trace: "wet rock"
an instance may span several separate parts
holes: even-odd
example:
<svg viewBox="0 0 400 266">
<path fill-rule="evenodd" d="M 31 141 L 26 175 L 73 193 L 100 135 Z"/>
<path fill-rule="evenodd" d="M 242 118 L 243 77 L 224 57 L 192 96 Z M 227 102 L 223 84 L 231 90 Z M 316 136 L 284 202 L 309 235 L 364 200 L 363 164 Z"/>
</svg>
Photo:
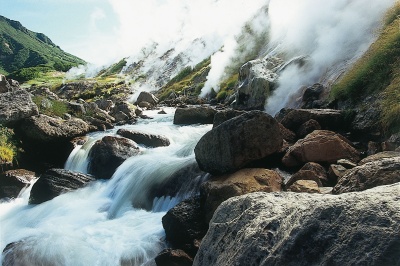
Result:
<svg viewBox="0 0 400 266">
<path fill-rule="evenodd" d="M 312 265 L 397 265 L 399 261 L 400 243 L 398 235 L 400 228 L 400 207 L 398 193 L 398 184 L 376 188 L 365 192 L 344 194 L 340 196 L 302 193 L 254 193 L 229 199 L 220 206 L 210 222 L 210 227 L 201 244 L 193 265 L 198 266 L 216 265 L 220 266 L 243 265 L 297 265 L 301 266 Z"/>
<path fill-rule="evenodd" d="M 148 147 L 155 147 L 168 146 L 170 145 L 170 141 L 166 137 L 159 135 L 149 134 L 141 132 L 130 130 L 122 129 L 117 130 L 117 134 L 121 136 L 132 140 L 138 144 L 142 144 Z"/>
<path fill-rule="evenodd" d="M 205 134 L 197 144 L 194 151 L 196 160 L 203 171 L 218 175 L 235 171 L 242 168 L 247 164 L 253 161 L 263 158 L 280 150 L 283 142 L 278 123 L 269 115 L 260 111 L 251 111 L 235 118 L 228 120 Z"/>
<path fill-rule="evenodd" d="M 348 159 L 354 162 L 359 162 L 359 152 L 351 146 L 348 140 L 339 134 L 331 131 L 323 130 L 315 130 L 304 138 L 297 141 L 294 145 L 290 147 L 288 151 L 283 158 L 282 161 L 285 166 L 290 167 L 297 166 L 307 162 L 335 163 L 339 159 Z"/>
<path fill-rule="evenodd" d="M 64 193 L 81 188 L 91 182 L 95 180 L 95 178 L 91 176 L 62 169 L 50 169 L 43 173 L 35 183 L 32 188 L 29 200 L 29 204 L 39 204 L 52 199 Z"/>
<path fill-rule="evenodd" d="M 4 125 L 13 124 L 22 120 L 23 119 L 31 117 L 39 114 L 38 108 L 31 98 L 30 94 L 26 91 L 21 89 L 21 90 L 12 91 L 3 93 L 0 93 L 0 123 Z"/>
<path fill-rule="evenodd" d="M 157 105 L 159 101 L 157 97 L 156 97 L 152 94 L 148 92 L 142 91 L 139 95 L 136 102 L 138 103 L 136 104 L 140 106 L 141 101 L 142 102 L 146 102 L 150 104 L 153 107 Z"/>
<path fill-rule="evenodd" d="M 319 105 L 319 101 L 320 97 L 324 90 L 324 86 L 321 84 L 317 83 L 313 85 L 306 88 L 303 94 L 302 99 L 302 108 L 307 108 L 305 109 L 314 108 Z"/>
<path fill-rule="evenodd" d="M 314 181 L 312 180 L 296 180 L 288 189 L 288 191 L 302 193 L 320 193 L 319 185 Z"/>
<path fill-rule="evenodd" d="M 218 176 L 212 178 L 201 185 L 201 196 L 204 203 L 204 210 L 207 223 L 211 220 L 212 216 L 217 208 L 221 203 L 229 198 L 249 193 L 262 191 L 265 192 L 275 192 L 282 191 L 283 179 L 276 171 L 260 168 L 253 168 L 249 169 L 243 169 L 230 175 Z"/>
<path fill-rule="evenodd" d="M 17 169 L 15 170 L 10 170 L 0 174 L 0 198 L 15 198 L 18 196 L 22 189 L 28 186 L 32 180 L 36 178 L 34 172 L 29 171 L 22 169 Z"/>
<path fill-rule="evenodd" d="M 362 165 L 349 170 L 340 178 L 336 186 L 334 187 L 333 192 L 334 194 L 338 194 L 357 191 L 361 191 L 379 186 L 393 184 L 400 181 L 400 157 L 395 157 L 391 158 L 384 158 L 371 162 L 366 163 Z"/>
<path fill-rule="evenodd" d="M 301 125 L 300 126 L 296 132 L 297 137 L 299 138 L 303 138 L 315 130 L 320 130 L 321 128 L 320 124 L 315 120 L 313 119 L 311 119 Z"/>
<path fill-rule="evenodd" d="M 164 249 L 155 259 L 156 265 L 159 266 L 191 266 L 193 263 L 193 259 L 187 254 L 182 250 L 178 249 L 177 250 L 171 249 Z"/>
<path fill-rule="evenodd" d="M 213 127 L 216 127 L 226 121 L 233 118 L 238 116 L 244 114 L 244 111 L 236 110 L 228 109 L 230 110 L 225 110 L 219 111 L 215 114 L 213 122 Z"/>
<path fill-rule="evenodd" d="M 196 107 L 192 108 L 177 108 L 175 112 L 174 119 L 173 123 L 179 125 L 186 124 L 190 125 L 191 124 L 213 124 L 214 116 L 217 112 L 215 109 L 208 107 Z"/>
<path fill-rule="evenodd" d="M 107 136 L 99 140 L 95 143 L 90 151 L 89 156 L 90 162 L 88 168 L 88 172 L 93 175 L 97 178 L 103 179 L 107 179 L 111 178 L 116 169 L 127 159 L 139 153 L 139 148 L 135 142 L 129 139 L 125 138 Z"/>
</svg>

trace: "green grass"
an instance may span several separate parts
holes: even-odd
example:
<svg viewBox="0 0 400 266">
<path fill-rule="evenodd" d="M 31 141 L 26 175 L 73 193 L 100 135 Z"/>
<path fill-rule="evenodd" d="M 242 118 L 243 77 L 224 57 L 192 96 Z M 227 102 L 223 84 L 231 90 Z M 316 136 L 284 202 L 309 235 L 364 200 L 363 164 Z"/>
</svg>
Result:
<svg viewBox="0 0 400 266">
<path fill-rule="evenodd" d="M 0 125 L 0 161 L 3 163 L 12 163 L 15 158 L 17 153 L 17 149 L 14 138 L 14 133 L 12 130 Z"/>
<path fill-rule="evenodd" d="M 38 106 L 40 114 L 44 114 L 50 116 L 55 116 L 62 117 L 64 114 L 69 112 L 68 106 L 67 102 L 56 100 L 51 100 L 45 97 L 41 96 L 33 96 L 32 99 L 37 106 Z"/>
<path fill-rule="evenodd" d="M 397 17 L 400 15 L 400 4 L 398 1 L 388 13 L 384 21 L 384 27 L 377 40 L 370 46 L 368 50 L 354 65 L 331 90 L 331 99 L 348 100 L 356 104 L 362 102 L 366 95 L 375 94 L 383 95 L 381 103 L 382 111 L 381 123 L 387 133 L 399 132 L 400 128 L 400 67 L 400 18 Z"/>
</svg>

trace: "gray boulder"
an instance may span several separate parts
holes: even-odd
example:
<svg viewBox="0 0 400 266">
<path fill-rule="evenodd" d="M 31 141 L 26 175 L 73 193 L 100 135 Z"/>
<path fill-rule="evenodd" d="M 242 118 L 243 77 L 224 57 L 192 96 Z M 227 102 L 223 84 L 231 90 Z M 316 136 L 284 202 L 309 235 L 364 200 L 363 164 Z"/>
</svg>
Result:
<svg viewBox="0 0 400 266">
<path fill-rule="evenodd" d="M 32 180 L 36 178 L 34 172 L 29 171 L 22 169 L 18 169 L 14 170 L 10 170 L 0 174 L 0 198 L 17 198 L 22 189 L 28 186 Z"/>
<path fill-rule="evenodd" d="M 244 114 L 244 111 L 228 109 L 229 110 L 225 110 L 219 111 L 215 114 L 213 122 L 213 127 L 216 127 L 226 121 L 233 118 L 238 116 Z"/>
<path fill-rule="evenodd" d="M 213 124 L 214 116 L 217 112 L 215 109 L 208 107 L 196 107 L 192 108 L 177 108 L 174 115 L 174 119 L 173 123 L 178 125 L 187 124 Z"/>
<path fill-rule="evenodd" d="M 117 130 L 117 134 L 123 137 L 130 139 L 139 144 L 142 144 L 148 147 L 155 147 L 168 146 L 170 145 L 170 141 L 166 137 L 159 135 L 149 134 L 141 132 L 130 130 L 122 129 Z"/>
<path fill-rule="evenodd" d="M 39 114 L 38 108 L 31 98 L 30 94 L 26 91 L 21 89 L 22 90 L 18 90 L 2 93 L 0 95 L 0 124 L 12 124 L 21 121 L 22 119 L 37 115 Z"/>
<path fill-rule="evenodd" d="M 95 178 L 91 176 L 62 169 L 50 169 L 40 176 L 39 180 L 33 185 L 30 196 L 29 201 L 30 204 L 39 204 L 52 199 L 62 194 L 82 187 L 95 180 Z"/>
<path fill-rule="evenodd" d="M 136 102 L 137 102 L 138 106 L 141 102 L 146 102 L 150 104 L 152 107 L 156 106 L 159 101 L 157 97 L 156 97 L 152 94 L 148 92 L 142 91 L 139 95 Z"/>
<path fill-rule="evenodd" d="M 96 142 L 93 146 L 89 153 L 89 158 L 90 162 L 88 168 L 89 174 L 93 174 L 96 178 L 105 179 L 111 178 L 116 169 L 127 159 L 139 153 L 139 148 L 135 142 L 130 139 L 110 136 L 106 136 Z"/>
<path fill-rule="evenodd" d="M 115 103 L 115 104 L 110 113 L 110 115 L 114 117 L 117 123 L 118 122 L 127 122 L 133 120 L 136 116 L 136 111 L 137 107 L 130 103 L 123 101 L 122 101 Z"/>
<path fill-rule="evenodd" d="M 282 146 L 283 141 L 279 126 L 276 120 L 266 113 L 259 111 L 252 111 L 229 120 L 214 128 L 203 136 L 197 144 L 194 151 L 196 160 L 203 171 L 218 175 L 233 172 L 244 167 L 247 163 L 263 158 L 280 150 Z"/>
<path fill-rule="evenodd" d="M 398 235 L 400 228 L 400 200 L 398 196 L 399 183 L 393 185 L 376 188 L 365 192 L 344 194 L 340 196 L 299 193 L 255 193 L 229 199 L 218 208 L 210 223 L 209 229 L 201 244 L 193 265 L 216 265 L 220 266 L 243 265 L 294 265 L 298 266 L 323 265 L 400 265 L 400 239 Z"/>
<path fill-rule="evenodd" d="M 337 184 L 333 189 L 333 194 L 338 194 L 357 191 L 361 191 L 372 188 L 378 186 L 386 185 L 395 183 L 400 181 L 400 157 L 394 157 L 392 158 L 385 158 L 367 163 L 364 164 L 346 171 L 346 172 L 339 180 Z"/>
</svg>

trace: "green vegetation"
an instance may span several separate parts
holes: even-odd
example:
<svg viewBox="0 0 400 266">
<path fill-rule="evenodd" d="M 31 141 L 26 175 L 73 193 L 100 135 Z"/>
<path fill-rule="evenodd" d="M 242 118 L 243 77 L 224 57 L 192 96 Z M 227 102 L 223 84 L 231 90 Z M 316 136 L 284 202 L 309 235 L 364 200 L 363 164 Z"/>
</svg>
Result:
<svg viewBox="0 0 400 266">
<path fill-rule="evenodd" d="M 362 103 L 362 99 L 367 95 L 374 94 L 378 94 L 382 95 L 382 99 L 381 103 L 382 111 L 381 124 L 388 133 L 400 131 L 400 79 L 399 75 L 400 71 L 400 17 L 400 3 L 397 3 L 388 13 L 384 22 L 384 28 L 376 41 L 370 46 L 368 50 L 355 64 L 337 84 L 333 86 L 331 93 L 331 98 L 342 100 L 349 100 L 355 104 Z"/>
<path fill-rule="evenodd" d="M 67 53 L 62 50 L 51 41 L 48 37 L 41 33 L 36 33 L 29 30 L 22 26 L 19 22 L 8 19 L 0 15 L 0 56 L 2 59 L 0 62 L 0 72 L 5 75 L 12 74 L 13 78 L 21 82 L 34 78 L 45 68 L 58 71 L 67 71 L 72 67 L 81 64 L 85 64 L 85 62 L 77 57 Z M 24 73 L 24 69 L 27 69 Z"/>
<path fill-rule="evenodd" d="M 123 67 L 125 67 L 127 63 L 126 59 L 125 58 L 123 59 L 107 68 L 108 69 L 103 69 L 103 70 L 99 72 L 97 76 L 100 77 L 109 76 L 113 75 L 118 74 L 122 71 Z"/>
<path fill-rule="evenodd" d="M 0 162 L 3 163 L 12 163 L 16 156 L 17 152 L 17 148 L 15 142 L 14 138 L 13 140 L 14 133 L 12 130 L 0 125 Z"/>
<path fill-rule="evenodd" d="M 216 96 L 217 101 L 219 102 L 223 102 L 226 98 L 227 97 L 231 95 L 235 92 L 235 88 L 238 81 L 238 74 L 234 74 L 219 84 L 220 89 L 217 95 Z"/>
<path fill-rule="evenodd" d="M 35 96 L 31 98 L 38 107 L 41 114 L 45 114 L 49 116 L 55 116 L 62 117 L 62 115 L 69 112 L 68 106 L 67 102 L 58 100 L 52 100 L 42 96 Z"/>
</svg>

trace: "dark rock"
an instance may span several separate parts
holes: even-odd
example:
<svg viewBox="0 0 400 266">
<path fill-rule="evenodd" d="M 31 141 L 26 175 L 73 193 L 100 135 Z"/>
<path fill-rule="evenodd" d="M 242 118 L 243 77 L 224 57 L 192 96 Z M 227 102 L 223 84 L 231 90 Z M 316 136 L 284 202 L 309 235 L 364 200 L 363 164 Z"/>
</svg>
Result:
<svg viewBox="0 0 400 266">
<path fill-rule="evenodd" d="M 148 102 L 144 101 L 142 101 L 137 105 L 142 108 L 149 109 L 153 108 L 153 105 Z"/>
<path fill-rule="evenodd" d="M 35 96 L 40 96 L 45 98 L 46 99 L 59 101 L 60 99 L 57 94 L 56 94 L 46 87 L 39 87 L 33 86 L 27 89 L 27 91 L 31 94 Z"/>
<path fill-rule="evenodd" d="M 342 128 L 344 124 L 343 119 L 342 112 L 338 110 L 328 109 L 289 109 L 285 115 L 280 120 L 278 117 L 282 117 L 282 115 L 278 116 L 277 117 L 277 120 L 282 123 L 282 125 L 291 130 L 296 132 L 299 127 L 304 123 L 311 119 L 315 120 L 320 124 L 322 129 L 326 129 L 335 130 Z"/>
<path fill-rule="evenodd" d="M 182 250 L 178 249 L 179 250 L 168 249 L 166 249 L 156 256 L 155 261 L 157 266 L 191 266 L 193 263 L 193 259 L 187 254 Z"/>
<path fill-rule="evenodd" d="M 91 182 L 95 180 L 95 178 L 91 176 L 62 169 L 50 169 L 43 173 L 33 186 L 31 192 L 29 200 L 29 204 L 39 204 L 52 199 L 64 193 L 81 188 Z"/>
<path fill-rule="evenodd" d="M 264 112 L 258 111 L 252 111 L 227 121 L 208 132 L 200 139 L 195 148 L 195 156 L 200 168 L 204 171 L 214 174 L 222 174 L 236 171 L 252 161 L 258 160 L 274 153 L 281 149 L 283 141 L 278 124 L 274 118 Z"/>
<path fill-rule="evenodd" d="M 127 122 L 135 118 L 136 116 L 136 112 L 137 106 L 136 108 L 133 104 L 126 102 L 117 102 L 111 111 L 110 114 L 112 116 L 116 119 L 117 122 Z M 122 113 L 127 117 L 124 117 L 120 114 Z M 126 120 L 121 120 L 124 118 Z"/>
<path fill-rule="evenodd" d="M 369 141 L 368 144 L 368 148 L 367 153 L 368 155 L 372 155 L 377 153 L 382 152 L 382 148 L 380 143 L 371 141 Z"/>
<path fill-rule="evenodd" d="M 245 111 L 236 110 L 228 109 L 230 110 L 225 110 L 219 111 L 215 114 L 213 122 L 213 127 L 216 127 L 226 121 L 233 118 L 243 114 L 244 112 Z"/>
<path fill-rule="evenodd" d="M 159 135 L 149 134 L 136 131 L 123 129 L 118 129 L 117 134 L 121 136 L 132 140 L 138 144 L 142 144 L 148 147 L 155 147 L 168 146 L 170 145 L 170 141 L 166 137 Z"/>
<path fill-rule="evenodd" d="M 139 106 L 141 102 L 146 102 L 153 106 L 153 107 L 156 106 L 159 101 L 154 95 L 148 92 L 142 91 L 139 95 L 136 102 Z"/>
<path fill-rule="evenodd" d="M 391 158 L 385 158 L 364 164 L 360 166 L 351 169 L 346 172 L 339 180 L 333 191 L 334 194 L 338 194 L 357 191 L 361 191 L 383 185 L 393 184 L 400 181 L 400 157 L 395 157 Z"/>
<path fill-rule="evenodd" d="M 288 181 L 287 180 L 286 187 L 288 188 L 294 183 L 297 181 L 302 180 L 311 180 L 315 182 L 318 186 L 318 187 L 322 187 L 323 186 L 319 176 L 314 171 L 310 170 L 299 170 L 299 171 L 292 175 Z"/>
<path fill-rule="evenodd" d="M 102 99 L 100 100 L 95 101 L 95 102 L 99 108 L 107 112 L 109 112 L 114 104 L 111 100 Z"/>
<path fill-rule="evenodd" d="M 90 161 L 88 168 L 88 172 L 98 178 L 105 179 L 111 178 L 116 169 L 127 159 L 139 153 L 139 148 L 135 142 L 126 138 L 122 138 L 109 136 L 106 136 L 96 142 L 93 146 L 89 153 L 89 157 Z"/>
<path fill-rule="evenodd" d="M 306 170 L 313 171 L 314 173 L 318 178 L 321 182 L 323 186 L 326 186 L 328 183 L 328 179 L 326 169 L 325 171 L 324 167 L 317 163 L 311 162 L 309 162 L 305 164 L 300 170 Z"/>
<path fill-rule="evenodd" d="M 0 123 L 4 125 L 13 124 L 22 120 L 39 114 L 38 108 L 32 100 L 30 94 L 26 91 L 21 89 L 19 90 L 2 93 L 0 93 Z"/>
<path fill-rule="evenodd" d="M 358 164 L 358 165 L 362 165 L 367 163 L 372 162 L 385 158 L 389 158 L 400 157 L 400 152 L 392 151 L 385 151 L 387 152 L 382 152 L 371 155 L 361 160 Z"/>
<path fill-rule="evenodd" d="M 319 185 L 314 181 L 312 180 L 296 180 L 288 189 L 288 191 L 300 193 L 320 193 Z"/>
<path fill-rule="evenodd" d="M 36 178 L 34 172 L 29 171 L 22 169 L 17 169 L 15 170 L 10 170 L 0 174 L 0 198 L 15 198 L 18 196 L 22 189 L 28 186 L 32 180 Z"/>
<path fill-rule="evenodd" d="M 105 131 L 105 130 L 114 128 L 114 125 L 109 122 L 95 118 L 91 117 L 85 117 L 85 121 L 89 123 L 90 125 L 94 126 L 97 130 L 98 131 Z"/>
<path fill-rule="evenodd" d="M 115 118 L 107 112 L 99 108 L 96 103 L 92 102 L 90 103 L 85 103 L 84 106 L 86 111 L 86 115 L 96 119 L 98 119 L 106 122 L 111 123 L 115 122 Z"/>
<path fill-rule="evenodd" d="M 341 165 L 333 164 L 332 163 L 329 167 L 328 172 L 329 183 L 328 184 L 329 186 L 333 186 L 337 184 L 338 180 L 345 174 L 348 169 Z"/>
<path fill-rule="evenodd" d="M 205 218 L 208 223 L 210 221 L 215 211 L 222 202 L 232 197 L 243 195 L 248 193 L 264 191 L 265 192 L 277 192 L 282 190 L 283 182 L 283 178 L 276 172 L 272 170 L 257 168 L 246 168 L 229 175 L 217 176 L 212 178 L 201 185 L 201 196 L 204 203 Z"/>
<path fill-rule="evenodd" d="M 342 166 L 346 168 L 346 169 L 350 169 L 355 167 L 358 165 L 346 159 L 339 159 L 337 162 L 337 164 Z"/>
<path fill-rule="evenodd" d="M 376 99 L 372 96 L 371 96 L 364 100 L 365 106 L 357 109 L 356 114 L 351 124 L 351 131 L 354 136 L 359 136 L 366 139 L 371 140 L 379 139 L 381 134 L 382 129 L 382 125 L 380 124 L 381 118 L 381 110 L 380 101 Z"/>
<path fill-rule="evenodd" d="M 167 114 L 164 109 L 163 109 L 159 111 L 158 114 Z"/>
<path fill-rule="evenodd" d="M 391 135 L 387 140 L 382 143 L 382 150 L 385 151 L 395 151 L 395 150 L 400 148 L 400 133 L 398 133 Z"/>
<path fill-rule="evenodd" d="M 9 92 L 13 89 L 12 88 L 8 82 L 5 76 L 0 74 L 0 93 L 4 93 Z"/>
<path fill-rule="evenodd" d="M 313 119 L 311 119 L 301 125 L 300 126 L 296 132 L 297 137 L 299 138 L 303 138 L 315 130 L 320 130 L 321 128 L 320 124 L 315 120 Z"/>
<path fill-rule="evenodd" d="M 308 87 L 307 87 L 303 94 L 302 99 L 302 108 L 307 108 L 305 109 L 314 108 L 318 105 L 318 99 L 319 101 L 321 95 L 324 90 L 324 86 L 321 84 L 317 83 L 313 85 Z"/>
<path fill-rule="evenodd" d="M 217 112 L 215 109 L 208 107 L 196 107 L 192 108 L 177 108 L 175 112 L 174 119 L 174 124 L 179 124 L 177 125 L 186 124 L 199 124 L 197 123 L 204 124 L 213 124 L 214 116 Z"/>
<path fill-rule="evenodd" d="M 203 239 L 193 265 L 198 266 L 216 265 L 220 266 L 243 265 L 296 265 L 300 266 L 313 265 L 399 265 L 400 241 L 398 234 L 400 230 L 400 207 L 398 193 L 398 184 L 376 188 L 365 192 L 344 194 L 340 196 L 302 193 L 254 193 L 229 199 L 220 206 L 210 222 L 210 227 L 206 235 Z"/>
<path fill-rule="evenodd" d="M 74 116 L 78 116 L 79 117 L 83 116 L 86 112 L 86 111 L 83 104 L 71 102 L 69 102 L 68 105 L 69 110 L 71 111 Z"/>
<path fill-rule="evenodd" d="M 166 240 L 171 243 L 174 247 L 183 248 L 188 245 L 192 245 L 195 239 L 202 239 L 206 232 L 208 227 L 204 220 L 204 214 L 201 208 L 200 204 L 200 200 L 197 196 L 183 201 L 168 211 L 162 219 L 162 223 L 165 230 L 166 236 Z"/>
<path fill-rule="evenodd" d="M 282 125 L 281 123 L 278 123 L 280 128 L 280 130 L 284 140 L 285 140 L 289 143 L 293 143 L 295 142 L 297 138 L 296 139 L 296 134 Z"/>
<path fill-rule="evenodd" d="M 334 163 L 339 159 L 348 159 L 354 162 L 358 162 L 359 158 L 359 152 L 351 146 L 349 141 L 341 135 L 331 131 L 323 130 L 315 130 L 304 138 L 297 141 L 294 145 L 290 147 L 288 151 L 283 158 L 282 161 L 285 166 L 290 167 L 297 166 L 309 162 Z"/>
</svg>

